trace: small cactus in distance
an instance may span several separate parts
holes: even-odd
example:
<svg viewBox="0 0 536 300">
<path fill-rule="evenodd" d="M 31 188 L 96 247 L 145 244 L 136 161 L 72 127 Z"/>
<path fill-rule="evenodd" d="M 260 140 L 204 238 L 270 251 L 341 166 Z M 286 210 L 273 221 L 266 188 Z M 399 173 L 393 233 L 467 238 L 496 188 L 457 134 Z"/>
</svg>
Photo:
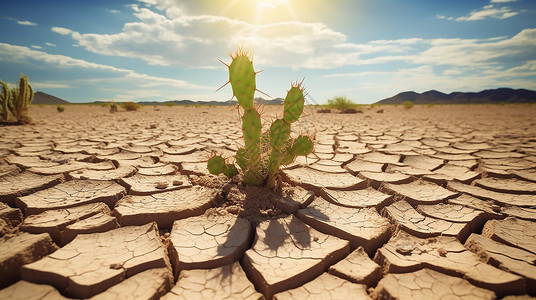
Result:
<svg viewBox="0 0 536 300">
<path fill-rule="evenodd" d="M 31 86 L 28 82 L 28 78 L 23 74 L 21 76 L 18 88 L 12 89 L 12 98 L 8 105 L 9 109 L 13 115 L 19 123 L 27 123 L 31 120 L 28 114 L 29 106 L 33 100 L 34 96 L 33 90 Z"/>
<path fill-rule="evenodd" d="M 293 162 L 298 155 L 305 156 L 313 152 L 313 142 L 310 137 L 303 135 L 291 139 L 291 124 L 297 121 L 303 112 L 305 99 L 304 99 L 302 83 L 293 83 L 284 100 L 284 110 L 283 117 L 274 121 L 267 132 L 261 133 L 262 126 L 259 112 L 255 109 L 253 100 L 256 89 L 256 73 L 253 68 L 253 64 L 247 53 L 238 47 L 237 53 L 231 55 L 232 61 L 229 67 L 229 81 L 232 87 L 234 97 L 236 97 L 240 106 L 243 110 L 242 121 L 242 129 L 245 147 L 238 149 L 235 157 L 236 162 L 243 172 L 243 181 L 248 184 L 259 185 L 266 184 L 270 187 L 274 187 L 277 173 L 281 165 L 287 165 Z M 230 177 L 237 174 L 238 170 L 233 163 L 227 163 L 221 155 L 214 155 L 209 159 L 207 167 L 210 173 L 217 175 L 222 173 Z"/>
<path fill-rule="evenodd" d="M 2 119 L 7 121 L 8 117 L 9 109 L 9 102 L 10 104 L 12 94 L 11 91 L 5 82 L 0 80 L 0 83 L 2 87 L 2 92 L 0 95 L 0 115 Z"/>
</svg>

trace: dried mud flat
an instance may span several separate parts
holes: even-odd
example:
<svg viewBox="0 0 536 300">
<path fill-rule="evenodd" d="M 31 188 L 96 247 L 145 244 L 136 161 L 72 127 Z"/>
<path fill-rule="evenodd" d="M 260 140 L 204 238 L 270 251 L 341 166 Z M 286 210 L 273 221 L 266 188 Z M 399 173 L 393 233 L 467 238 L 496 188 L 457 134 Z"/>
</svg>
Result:
<svg viewBox="0 0 536 300">
<path fill-rule="evenodd" d="M 319 114 L 307 107 L 306 116 L 292 127 L 295 132 L 316 133 L 315 153 L 282 169 L 278 191 L 242 186 L 237 178 L 232 180 L 207 174 L 206 163 L 212 150 L 230 157 L 241 144 L 240 121 L 235 107 L 145 107 L 138 111 L 109 114 L 104 107 L 72 105 L 59 115 L 53 106 L 31 107 L 35 125 L 0 128 L 0 299 L 316 299 L 529 299 L 536 296 L 536 117 L 536 105 L 486 105 L 415 107 L 407 111 L 400 107 L 369 108 L 358 114 Z M 264 123 L 276 117 L 281 107 L 264 107 Z"/>
</svg>

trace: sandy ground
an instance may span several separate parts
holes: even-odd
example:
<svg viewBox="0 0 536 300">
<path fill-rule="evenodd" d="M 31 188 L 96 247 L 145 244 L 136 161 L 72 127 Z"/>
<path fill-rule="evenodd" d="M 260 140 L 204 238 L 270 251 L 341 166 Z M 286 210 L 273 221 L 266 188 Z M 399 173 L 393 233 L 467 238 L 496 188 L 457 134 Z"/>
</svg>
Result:
<svg viewBox="0 0 536 300">
<path fill-rule="evenodd" d="M 315 152 L 282 169 L 277 190 L 247 187 L 237 178 L 216 177 L 207 174 L 206 163 L 213 150 L 231 158 L 242 142 L 239 113 L 236 107 L 144 107 L 138 111 L 111 114 L 101 106 L 66 105 L 64 113 L 57 113 L 55 106 L 31 106 L 33 125 L 0 127 L 0 299 L 84 298 L 129 299 L 355 299 L 493 299 L 516 295 L 536 297 L 536 105 L 456 105 L 416 106 L 408 111 L 400 106 L 377 106 L 355 114 L 321 113 L 309 106 L 300 121 L 292 125 L 294 134 L 305 133 L 315 137 Z M 262 119 L 266 128 L 282 111 L 282 107 L 263 107 Z"/>
</svg>

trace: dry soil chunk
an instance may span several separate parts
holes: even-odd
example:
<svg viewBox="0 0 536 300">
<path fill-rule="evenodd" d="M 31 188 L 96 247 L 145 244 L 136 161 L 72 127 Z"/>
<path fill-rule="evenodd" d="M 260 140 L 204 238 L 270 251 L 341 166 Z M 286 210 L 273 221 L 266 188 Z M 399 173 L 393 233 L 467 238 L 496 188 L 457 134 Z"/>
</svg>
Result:
<svg viewBox="0 0 536 300">
<path fill-rule="evenodd" d="M 403 162 L 404 164 L 415 168 L 427 170 L 432 170 L 436 169 L 442 165 L 443 165 L 444 161 L 441 159 L 434 158 L 426 156 L 421 155 L 419 156 L 407 156 L 404 160 Z"/>
<path fill-rule="evenodd" d="M 499 296 L 510 294 L 522 294 L 526 288 L 522 277 L 498 269 L 481 261 L 477 255 L 465 249 L 463 245 L 454 237 L 442 236 L 425 239 L 415 237 L 403 231 L 399 231 L 395 236 L 376 253 L 374 259 L 383 269 L 383 273 L 404 273 L 416 271 L 425 268 L 429 268 L 444 273 L 464 278 L 476 286 L 494 291 Z"/>
<path fill-rule="evenodd" d="M 44 160 L 35 155 L 36 154 L 29 156 L 18 156 L 12 155 L 8 157 L 6 157 L 6 161 L 11 164 L 14 164 L 23 168 L 26 169 L 34 167 L 50 167 L 59 165 L 58 163 L 48 160 Z"/>
<path fill-rule="evenodd" d="M 522 179 L 527 180 L 534 182 L 536 182 L 536 169 L 529 169 L 527 170 L 510 170 L 510 174 L 511 173 Z"/>
<path fill-rule="evenodd" d="M 282 197 L 276 197 L 274 200 L 276 205 L 283 211 L 288 214 L 296 214 L 298 209 L 305 207 L 313 201 L 314 197 L 314 192 L 305 189 L 299 186 L 294 187 L 282 188 Z"/>
<path fill-rule="evenodd" d="M 455 180 L 463 182 L 468 183 L 480 176 L 480 173 L 473 171 L 466 167 L 449 164 L 447 164 L 434 171 L 435 174 L 429 175 L 425 175 L 425 179 L 426 178 L 432 181 L 442 181 Z"/>
<path fill-rule="evenodd" d="M 20 277 L 20 267 L 24 265 L 35 261 L 55 251 L 57 247 L 48 234 L 44 233 L 40 234 L 31 234 L 22 232 L 12 236 L 5 236 L 0 239 L 0 288 L 5 287 L 12 283 L 16 282 Z"/>
<path fill-rule="evenodd" d="M 368 254 L 374 254 L 375 250 L 389 239 L 390 231 L 390 226 L 389 221 L 385 218 L 380 216 L 374 208 L 352 208 L 339 206 L 327 201 L 318 196 L 307 208 L 300 209 L 297 216 L 303 221 L 318 230 L 324 233 L 336 236 L 349 241 L 352 249 L 362 246 Z"/>
<path fill-rule="evenodd" d="M 94 215 L 67 226 L 61 233 L 61 245 L 65 245 L 71 241 L 79 234 L 83 234 L 103 232 L 118 228 L 119 226 L 116 218 L 106 213 L 100 212 Z"/>
<path fill-rule="evenodd" d="M 84 169 L 76 171 L 70 172 L 69 176 L 75 179 L 87 179 L 108 181 L 111 180 L 115 180 L 133 175 L 137 170 L 132 166 L 123 166 L 125 167 L 120 166 L 119 168 L 110 170 L 98 170 Z"/>
<path fill-rule="evenodd" d="M 348 255 L 350 247 L 347 241 L 322 233 L 310 227 L 295 216 L 291 215 L 287 217 L 264 221 L 259 224 L 256 230 L 256 236 L 252 248 L 247 251 L 243 261 L 244 269 L 257 288 L 269 299 L 276 293 L 300 286 L 321 274 L 332 264 Z"/>
<path fill-rule="evenodd" d="M 498 192 L 512 193 L 519 194 L 527 194 L 536 195 L 536 182 L 521 180 L 515 178 L 507 179 L 491 177 L 479 179 L 475 181 L 476 185 L 484 188 Z"/>
<path fill-rule="evenodd" d="M 154 268 L 166 268 L 171 271 L 168 257 L 159 236 L 157 227 L 154 222 L 143 226 L 120 228 L 103 233 L 80 235 L 67 245 L 55 252 L 40 260 L 22 267 L 21 274 L 23 279 L 32 282 L 50 284 L 54 286 L 69 297 L 86 298 L 96 295 L 132 276 L 143 271 Z"/>
<path fill-rule="evenodd" d="M 370 187 L 366 187 L 368 188 L 357 190 L 353 190 L 349 191 L 328 189 L 322 189 L 320 195 L 327 200 L 333 203 L 341 206 L 357 208 L 374 207 L 380 210 L 386 205 L 392 201 L 393 196 L 386 194 L 380 192 Z"/>
<path fill-rule="evenodd" d="M 450 191 L 434 183 L 423 181 L 416 181 L 406 184 L 394 184 L 386 183 L 381 186 L 380 190 L 399 197 L 407 201 L 413 205 L 426 204 L 433 204 L 440 203 L 446 200 L 454 197 L 458 195 L 458 193 Z"/>
<path fill-rule="evenodd" d="M 5 224 L 10 227 L 12 228 L 18 226 L 23 221 L 23 217 L 21 211 L 17 208 L 13 208 L 2 202 L 0 202 L 0 220 L 4 220 Z"/>
<path fill-rule="evenodd" d="M 488 219 L 497 218 L 502 218 L 502 214 L 497 212 L 499 207 L 491 201 L 487 201 L 476 198 L 467 194 L 463 194 L 458 197 L 448 200 L 448 203 L 462 205 L 474 209 L 483 211 L 486 215 L 484 216 Z"/>
<path fill-rule="evenodd" d="M 375 286 L 382 276 L 381 269 L 379 265 L 372 261 L 362 247 L 359 247 L 351 253 L 344 259 L 329 268 L 329 273 L 352 282 L 366 285 L 367 286 Z"/>
<path fill-rule="evenodd" d="M 155 268 L 144 271 L 124 280 L 124 281 L 93 297 L 89 300 L 146 300 L 157 299 L 166 294 L 171 288 L 173 284 L 173 276 L 168 268 Z"/>
<path fill-rule="evenodd" d="M 258 293 L 253 285 L 248 279 L 238 262 L 213 269 L 203 270 L 190 270 L 182 271 L 176 284 L 170 292 L 160 299 L 165 300 L 180 299 L 184 300 L 199 299 L 210 299 L 214 300 L 233 299 L 245 299 L 250 300 L 259 299 L 263 299 L 262 294 Z"/>
<path fill-rule="evenodd" d="M 356 284 L 345 280 L 327 273 L 324 273 L 312 281 L 297 288 L 278 293 L 272 298 L 275 300 L 284 300 L 289 299 L 289 300 L 312 299 L 336 300 L 353 299 L 371 299 L 367 293 L 366 286 L 361 284 Z"/>
<path fill-rule="evenodd" d="M 509 217 L 503 220 L 491 220 L 486 223 L 482 231 L 482 235 L 490 238 L 496 241 L 504 243 L 511 246 L 523 249 L 536 254 L 536 223 L 530 221 L 522 220 L 515 218 Z"/>
<path fill-rule="evenodd" d="M 80 163 L 74 162 L 76 163 L 67 163 L 55 166 L 37 167 L 33 167 L 27 170 L 29 171 L 38 174 L 43 175 L 64 174 L 84 168 L 85 168 L 85 165 Z"/>
<path fill-rule="evenodd" d="M 50 300 L 66 300 L 70 299 L 63 296 L 52 286 L 48 285 L 36 284 L 25 281 L 18 281 L 18 282 L 4 289 L 0 290 L 0 299 L 19 300 L 31 300 L 35 299 Z"/>
<path fill-rule="evenodd" d="M 218 190 L 200 186 L 194 186 L 194 187 L 166 192 L 145 196 L 127 196 L 118 202 L 113 212 L 122 226 L 131 225 L 139 225 L 154 221 L 162 228 L 170 228 L 175 220 L 201 215 L 209 208 L 213 206 L 213 204 L 219 196 Z"/>
<path fill-rule="evenodd" d="M 76 222 L 90 217 L 100 213 L 110 215 L 110 208 L 103 203 L 98 203 L 89 204 L 71 208 L 53 210 L 49 210 L 36 215 L 28 216 L 20 227 L 21 230 L 32 233 L 42 233 L 47 232 L 57 244 L 61 244 L 62 239 L 61 236 L 62 232 L 67 226 Z"/>
<path fill-rule="evenodd" d="M 470 234 L 468 223 L 456 223 L 439 219 L 428 217 L 421 214 L 416 210 L 407 202 L 402 200 L 403 201 L 398 201 L 386 207 L 382 210 L 382 214 L 390 219 L 398 227 L 400 227 L 414 235 L 423 238 L 441 235 L 455 236 L 463 240 Z"/>
<path fill-rule="evenodd" d="M 507 207 L 502 207 L 500 212 L 508 216 L 515 217 L 521 219 L 533 221 L 536 221 L 536 209 L 534 208 L 527 208 L 514 206 L 511 206 Z"/>
<path fill-rule="evenodd" d="M 536 261 L 536 254 L 500 243 L 480 235 L 476 234 L 472 234 L 467 240 L 464 246 L 475 253 L 482 259 L 488 263 L 496 267 L 519 275 L 525 278 L 526 282 L 527 291 L 529 294 L 536 295 L 536 266 L 534 265 Z"/>
<path fill-rule="evenodd" d="M 399 164 L 399 163 L 401 156 L 399 155 L 393 155 L 385 154 L 378 152 L 372 152 L 370 153 L 364 154 L 362 157 L 363 160 L 376 163 L 387 164 L 387 163 L 394 164 Z"/>
<path fill-rule="evenodd" d="M 411 176 L 401 173 L 374 172 L 363 171 L 359 173 L 359 177 L 365 179 L 369 181 L 371 186 L 375 188 L 379 188 L 382 183 L 403 184 L 409 183 L 414 180 Z"/>
<path fill-rule="evenodd" d="M 125 188 L 118 184 L 112 181 L 78 180 L 72 180 L 57 185 L 47 189 L 39 191 L 23 197 L 19 197 L 16 201 L 18 206 L 22 208 L 28 215 L 38 214 L 44 211 L 54 209 L 68 208 L 93 203 L 102 202 L 106 203 L 109 207 L 114 207 L 117 201 L 126 194 Z"/>
<path fill-rule="evenodd" d="M 192 269 L 205 269 L 214 268 L 229 264 L 238 260 L 249 246 L 252 236 L 252 231 L 250 223 L 244 219 L 231 214 L 221 215 L 212 213 L 180 220 L 174 222 L 170 237 L 174 251 L 172 256 L 177 274 L 179 270 Z"/>
<path fill-rule="evenodd" d="M 351 162 L 347 164 L 344 168 L 354 175 L 356 175 L 361 172 L 365 171 L 374 172 L 382 172 L 383 168 L 385 164 L 381 163 L 375 163 L 358 159 Z"/>
<path fill-rule="evenodd" d="M 533 195 L 522 195 L 506 193 L 502 193 L 489 190 L 480 187 L 468 185 L 454 181 L 450 181 L 447 185 L 448 188 L 459 192 L 469 194 L 476 197 L 487 200 L 491 200 L 502 205 L 513 205 L 529 207 L 532 206 L 536 206 L 536 197 Z"/>
<path fill-rule="evenodd" d="M 456 223 L 468 223 L 471 232 L 479 231 L 481 227 L 486 219 L 486 213 L 480 210 L 479 210 L 464 206 L 455 204 L 446 204 L 440 203 L 433 205 L 421 205 L 417 206 L 417 211 L 425 216 L 443 220 Z"/>
<path fill-rule="evenodd" d="M 39 175 L 29 172 L 24 172 L 19 174 L 0 177 L 0 201 L 4 202 L 11 206 L 14 206 L 14 201 L 16 197 L 26 195 L 39 190 L 45 189 L 60 183 L 64 180 L 63 175 L 57 175 L 45 176 Z"/>
<path fill-rule="evenodd" d="M 429 269 L 423 269 L 415 272 L 400 274 L 388 274 L 382 279 L 371 295 L 376 299 L 412 299 L 416 300 L 465 299 L 496 299 L 494 292 L 474 286 L 467 281 L 460 278 L 446 275 Z"/>
<path fill-rule="evenodd" d="M 154 167 L 142 167 L 138 168 L 138 174 L 151 176 L 164 175 L 169 175 L 174 174 L 177 172 L 178 168 L 177 166 L 170 164 L 166 164 L 166 165 Z"/>
<path fill-rule="evenodd" d="M 294 184 L 299 185 L 310 190 L 318 190 L 322 188 L 328 188 L 342 190 L 360 189 L 366 187 L 366 183 L 365 181 L 354 176 L 349 173 L 326 173 L 308 168 L 298 168 L 285 170 L 283 172 L 287 179 Z"/>
<path fill-rule="evenodd" d="M 136 175 L 126 178 L 121 178 L 121 183 L 125 185 L 129 188 L 129 195 L 146 195 L 185 188 L 192 187 L 192 186 L 187 176 L 183 175 L 166 175 L 154 176 L 140 175 L 136 174 Z"/>
<path fill-rule="evenodd" d="M 15 165 L 5 164 L 0 163 L 0 177 L 11 175 L 12 176 L 16 175 L 20 173 L 20 169 Z"/>
</svg>

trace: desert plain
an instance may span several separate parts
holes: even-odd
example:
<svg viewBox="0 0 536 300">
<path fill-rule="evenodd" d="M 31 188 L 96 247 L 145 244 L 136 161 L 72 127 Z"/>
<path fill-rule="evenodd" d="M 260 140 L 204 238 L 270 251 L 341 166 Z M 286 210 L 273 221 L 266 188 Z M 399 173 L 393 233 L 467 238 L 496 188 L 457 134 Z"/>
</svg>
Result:
<svg viewBox="0 0 536 300">
<path fill-rule="evenodd" d="M 315 137 L 315 153 L 282 168 L 276 190 L 244 186 L 237 175 L 233 180 L 208 174 L 206 162 L 214 151 L 231 158 L 243 141 L 238 108 L 227 106 L 182 107 L 146 106 L 137 111 L 110 113 L 106 107 L 68 104 L 62 114 L 53 106 L 31 106 L 32 125 L 0 127 L 0 299 L 397 299 L 529 299 L 536 296 L 536 105 L 520 104 L 515 105 L 456 105 L 416 106 L 410 109 L 394 106 L 367 107 L 355 114 L 319 113 L 315 107 L 305 107 L 305 116 L 292 126 L 294 134 L 305 133 Z M 281 106 L 265 106 L 262 116 L 265 127 L 282 112 Z"/>
</svg>

